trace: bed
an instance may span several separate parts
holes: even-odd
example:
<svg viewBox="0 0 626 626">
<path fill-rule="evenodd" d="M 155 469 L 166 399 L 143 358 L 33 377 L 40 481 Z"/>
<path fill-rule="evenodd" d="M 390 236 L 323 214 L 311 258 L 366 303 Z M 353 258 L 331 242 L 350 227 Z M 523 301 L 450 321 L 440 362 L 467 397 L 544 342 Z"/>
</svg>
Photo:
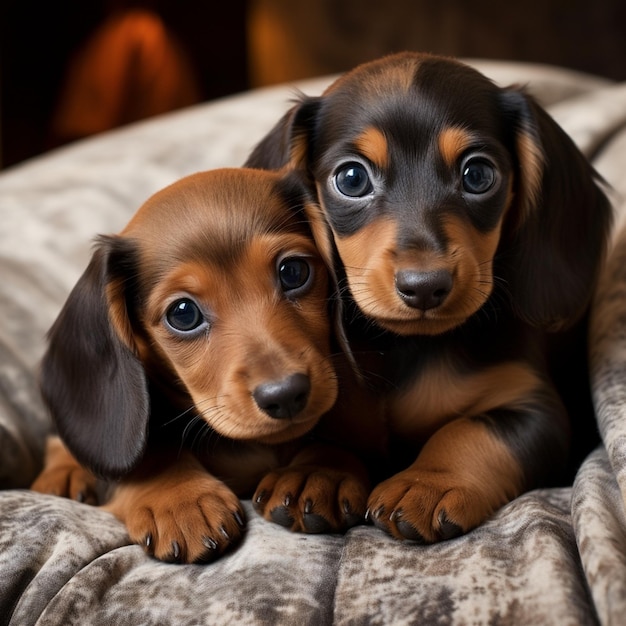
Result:
<svg viewBox="0 0 626 626">
<path fill-rule="evenodd" d="M 395 541 L 372 526 L 357 526 L 344 535 L 297 535 L 261 519 L 245 501 L 249 527 L 241 547 L 210 565 L 181 565 L 158 562 L 130 543 L 123 525 L 106 512 L 81 503 L 30 492 L 27 488 L 41 465 L 45 437 L 51 426 L 37 390 L 37 369 L 45 344 L 45 333 L 86 264 L 94 235 L 119 231 L 142 202 L 156 190 L 193 171 L 242 164 L 251 148 L 289 106 L 295 86 L 287 85 L 257 90 L 172 113 L 70 145 L 0 173 L 0 625 L 133 625 L 261 624 L 296 625 L 435 624 L 562 625 L 621 624 L 626 620 L 626 227 L 626 85 L 554 67 L 508 63 L 469 61 L 501 84 L 522 83 L 547 107 L 613 187 L 616 218 L 610 253 L 594 304 L 591 333 L 591 373 L 596 415 L 603 443 L 584 462 L 572 486 L 532 491 L 511 502 L 479 528 L 460 538 L 428 547 Z M 297 87 L 310 94 L 320 93 L 331 76 L 299 83 Z"/>
</svg>

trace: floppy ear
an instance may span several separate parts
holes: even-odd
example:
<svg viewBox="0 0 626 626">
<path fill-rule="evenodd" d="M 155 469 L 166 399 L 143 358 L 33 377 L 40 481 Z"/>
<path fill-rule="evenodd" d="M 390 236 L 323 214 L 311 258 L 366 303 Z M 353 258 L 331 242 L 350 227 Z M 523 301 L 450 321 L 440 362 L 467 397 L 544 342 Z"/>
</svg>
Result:
<svg viewBox="0 0 626 626">
<path fill-rule="evenodd" d="M 302 96 L 298 103 L 290 109 L 257 145 L 250 154 L 244 166 L 259 169 L 279 169 L 286 165 L 306 171 L 308 163 L 308 152 L 310 148 L 310 140 L 312 131 L 313 133 L 318 111 L 322 101 L 322 97 L 310 97 Z"/>
<path fill-rule="evenodd" d="M 569 326 L 581 316 L 589 303 L 604 254 L 611 218 L 610 203 L 600 187 L 600 178 L 569 137 L 547 113 L 527 95 L 517 89 L 503 92 L 502 101 L 507 122 L 513 126 L 517 175 L 514 204 L 506 218 L 501 245 L 498 255 L 500 264 L 496 271 L 506 282 L 516 314 L 531 324 L 555 330 Z"/>
<path fill-rule="evenodd" d="M 345 286 L 347 282 L 344 269 L 339 257 L 330 226 L 326 220 L 324 212 L 317 202 L 310 202 L 305 205 L 305 213 L 317 248 L 329 272 L 333 291 L 331 315 L 333 322 L 334 335 L 339 347 L 345 356 L 359 382 L 364 380 L 364 375 L 356 360 L 346 332 L 346 323 L 347 313 L 342 295 L 345 291 Z M 358 314 L 356 310 L 350 311 L 350 315 L 354 317 Z"/>
<path fill-rule="evenodd" d="M 134 263 L 134 252 L 126 240 L 116 237 L 102 237 L 99 241 L 89 265 L 71 293 L 49 334 L 49 345 L 42 362 L 41 385 L 43 395 L 59 433 L 68 447 L 80 462 L 102 478 L 117 478 L 129 472 L 139 461 L 145 448 L 150 407 L 146 377 L 142 366 L 128 342 L 128 336 L 123 341 L 118 333 L 130 328 L 130 320 L 122 313 L 127 307 L 116 305 L 115 322 L 112 318 L 107 291 L 112 284 L 127 285 L 131 277 L 124 275 Z"/>
</svg>

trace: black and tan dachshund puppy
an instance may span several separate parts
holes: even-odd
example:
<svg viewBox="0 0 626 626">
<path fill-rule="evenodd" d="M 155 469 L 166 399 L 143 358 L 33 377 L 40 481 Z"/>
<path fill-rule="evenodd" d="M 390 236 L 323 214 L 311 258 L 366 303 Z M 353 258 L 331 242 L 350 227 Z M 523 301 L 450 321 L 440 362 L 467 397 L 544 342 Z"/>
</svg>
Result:
<svg viewBox="0 0 626 626">
<path fill-rule="evenodd" d="M 268 501 L 279 503 L 268 508 L 266 517 L 304 532 L 341 531 L 364 519 L 369 487 L 363 467 L 350 455 L 316 440 L 311 433 L 320 428 L 338 393 L 331 349 L 329 273 L 316 249 L 304 212 L 309 196 L 286 175 L 243 169 L 229 169 L 193 174 L 150 197 L 119 235 L 100 237 L 90 264 L 69 297 L 49 335 L 49 346 L 42 365 L 42 390 L 61 438 L 50 439 L 45 468 L 33 486 L 36 491 L 93 500 L 94 474 L 114 482 L 105 507 L 126 523 L 130 537 L 159 559 L 189 562 L 213 559 L 242 537 L 245 517 L 238 495 L 251 495 L 261 478 Z M 292 506 L 285 516 L 285 501 Z M 332 419 L 324 433 L 333 430 Z"/>
<path fill-rule="evenodd" d="M 451 59 L 415 53 L 403 53 L 367 63 L 342 76 L 319 97 L 302 97 L 251 154 L 247 166 L 273 169 L 289 163 L 318 195 L 318 206 L 307 209 L 319 248 L 335 268 L 348 348 L 364 380 L 364 390 L 380 401 L 377 413 L 363 416 L 362 424 L 380 441 L 386 471 L 368 499 L 369 519 L 395 537 L 431 542 L 456 536 L 480 524 L 497 509 L 526 490 L 559 480 L 572 456 L 573 438 L 582 420 L 594 426 L 590 405 L 568 398 L 569 391 L 586 393 L 584 321 L 602 260 L 611 219 L 611 208 L 594 171 L 564 131 L 521 88 L 502 89 L 473 68 Z"/>
</svg>

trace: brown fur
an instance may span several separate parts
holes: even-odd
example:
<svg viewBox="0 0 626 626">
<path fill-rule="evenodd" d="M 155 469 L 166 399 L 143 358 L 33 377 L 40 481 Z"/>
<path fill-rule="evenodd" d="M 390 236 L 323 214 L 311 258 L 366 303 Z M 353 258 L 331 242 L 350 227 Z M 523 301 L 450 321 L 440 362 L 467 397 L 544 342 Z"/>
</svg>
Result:
<svg viewBox="0 0 626 626">
<path fill-rule="evenodd" d="M 92 501 L 96 493 L 94 475 L 116 480 L 104 507 L 125 522 L 131 538 L 159 559 L 188 562 L 213 559 L 242 538 L 245 517 L 239 496 L 250 495 L 263 476 L 276 469 L 262 484 L 270 506 L 257 508 L 269 519 L 277 518 L 289 528 L 306 532 L 341 531 L 364 519 L 367 490 L 366 475 L 360 463 L 344 452 L 316 440 L 317 428 L 331 434 L 333 420 L 322 426 L 337 397 L 337 381 L 332 359 L 328 275 L 303 214 L 309 196 L 287 175 L 242 169 L 211 171 L 190 176 L 157 193 L 144 204 L 118 236 L 100 237 L 90 265 L 72 292 L 51 331 L 42 369 L 42 390 L 64 444 L 51 439 L 43 473 L 32 487 L 41 491 Z M 172 306 L 199 310 L 198 324 L 172 315 Z M 302 268 L 293 286 L 280 267 Z M 289 494 L 291 517 L 288 524 L 281 515 Z"/>
<path fill-rule="evenodd" d="M 247 165 L 268 168 L 290 166 L 317 195 L 319 204 L 307 210 L 319 249 L 334 265 L 345 347 L 362 380 L 364 398 L 357 442 L 380 471 L 380 481 L 369 498 L 370 520 L 396 537 L 432 542 L 470 530 L 512 498 L 530 488 L 567 480 L 597 436 L 588 389 L 585 334 L 586 315 L 604 253 L 612 211 L 596 174 L 565 133 L 522 89 L 499 87 L 473 69 L 452 59 L 407 52 L 367 63 L 342 76 L 318 98 L 303 97 L 252 152 Z"/>
</svg>

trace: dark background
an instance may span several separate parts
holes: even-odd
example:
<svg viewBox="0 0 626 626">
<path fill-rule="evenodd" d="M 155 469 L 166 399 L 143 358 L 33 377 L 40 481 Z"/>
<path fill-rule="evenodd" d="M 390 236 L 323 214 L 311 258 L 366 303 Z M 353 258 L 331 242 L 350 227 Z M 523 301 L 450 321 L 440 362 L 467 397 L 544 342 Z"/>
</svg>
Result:
<svg viewBox="0 0 626 626">
<path fill-rule="evenodd" d="M 6 167 L 63 143 L 51 131 L 51 121 L 70 62 L 106 18 L 116 11 L 137 7 L 149 9 L 159 16 L 187 52 L 198 83 L 198 100 L 208 100 L 258 86 L 345 70 L 362 61 L 388 52 L 411 48 L 459 56 L 539 62 L 563 66 L 626 81 L 626 2 L 622 0 L 596 0 L 592 2 L 552 0 L 528 0 L 514 4 L 493 0 L 442 0 L 438 3 L 428 0 L 202 0 L 0 0 L 0 167 Z"/>
<path fill-rule="evenodd" d="M 245 0 L 231 0 L 221 3 L 186 0 L 163 0 L 151 2 L 113 2 L 102 0 L 0 0 L 2 8 L 0 19 L 0 60 L 2 163 L 5 167 L 45 150 L 58 142 L 50 134 L 50 118 L 57 102 L 69 59 L 111 12 L 126 7 L 147 7 L 160 14 L 171 30 L 184 44 L 194 65 L 202 99 L 211 99 L 246 89 L 248 85 L 246 64 Z M 218 16 L 215 11 L 216 3 L 220 6 Z"/>
</svg>

